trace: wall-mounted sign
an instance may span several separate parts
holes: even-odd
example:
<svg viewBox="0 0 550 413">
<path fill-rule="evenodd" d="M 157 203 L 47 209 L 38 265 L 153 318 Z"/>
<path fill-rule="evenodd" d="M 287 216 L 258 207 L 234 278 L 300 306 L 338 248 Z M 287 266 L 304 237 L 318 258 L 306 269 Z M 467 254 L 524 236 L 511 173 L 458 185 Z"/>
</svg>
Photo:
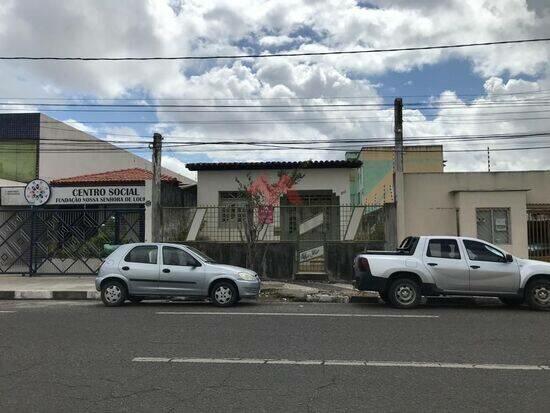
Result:
<svg viewBox="0 0 550 413">
<path fill-rule="evenodd" d="M 146 203 L 144 186 L 95 186 L 91 187 L 50 187 L 49 199 L 46 204 L 49 205 L 75 205 L 108 204 L 142 204 Z M 26 191 L 25 187 L 12 187 L 8 188 L 2 188 L 1 195 L 1 201 L 3 206 L 15 206 L 28 205 L 26 199 Z"/>
<path fill-rule="evenodd" d="M 95 186 L 93 187 L 53 187 L 51 196 L 48 205 L 73 205 L 96 204 L 126 204 L 145 203 L 145 186 Z"/>
<path fill-rule="evenodd" d="M 0 205 L 5 206 L 15 206 L 28 205 L 28 204 L 25 198 L 25 186 L 20 187 L 2 187 L 0 190 L 1 195 L 0 198 Z"/>
<path fill-rule="evenodd" d="M 41 179 L 34 179 L 27 184 L 24 191 L 24 195 L 26 200 L 30 205 L 35 206 L 39 206 L 47 203 L 50 197 L 51 193 L 50 187 L 48 183 Z"/>
<path fill-rule="evenodd" d="M 299 254 L 299 262 L 307 262 L 311 260 L 316 258 L 323 257 L 324 255 L 324 248 L 323 246 L 319 246 L 308 250 L 302 251 Z"/>
</svg>

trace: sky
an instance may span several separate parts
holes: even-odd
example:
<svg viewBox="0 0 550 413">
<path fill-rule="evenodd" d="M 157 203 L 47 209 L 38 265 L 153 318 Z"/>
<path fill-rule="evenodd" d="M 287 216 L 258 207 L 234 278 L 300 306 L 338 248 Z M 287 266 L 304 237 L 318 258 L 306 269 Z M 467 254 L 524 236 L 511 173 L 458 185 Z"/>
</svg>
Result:
<svg viewBox="0 0 550 413">
<path fill-rule="evenodd" d="M 393 135 L 392 107 L 359 107 L 352 111 L 292 112 L 177 113 L 151 107 L 144 113 L 98 112 L 85 113 L 67 107 L 60 111 L 44 110 L 37 102 L 140 103 L 272 105 L 369 103 L 390 105 L 395 97 L 404 97 L 404 137 L 498 134 L 550 131 L 550 82 L 550 42 L 443 50 L 353 55 L 198 61 L 94 62 L 0 61 L 0 102 L 17 102 L 19 110 L 40 110 L 53 117 L 106 139 L 149 140 L 154 131 L 164 134 L 166 144 L 184 139 L 203 143 L 219 140 L 291 140 L 388 139 Z M 545 0 L 448 0 L 327 1 L 307 0 L 248 1 L 118 0 L 43 0 L 39 3 L 31 0 L 4 0 L 0 6 L 0 56 L 162 56 L 243 54 L 404 47 L 550 37 L 550 2 Z M 326 142 L 300 150 L 223 146 L 167 147 L 163 154 L 163 166 L 191 176 L 184 166 L 189 162 L 344 159 L 343 144 Z M 545 136 L 518 140 L 444 141 L 446 171 L 480 171 L 488 169 L 486 152 L 459 153 L 453 150 L 545 145 Z M 491 170 L 549 169 L 550 149 L 491 152 Z M 451 107 L 419 109 L 439 101 Z M 14 106 L 0 105 L 0 111 L 13 112 Z M 516 104 L 535 99 L 528 106 Z M 500 101 L 501 107 L 486 106 Z M 138 153 L 150 158 L 149 151 Z"/>
</svg>

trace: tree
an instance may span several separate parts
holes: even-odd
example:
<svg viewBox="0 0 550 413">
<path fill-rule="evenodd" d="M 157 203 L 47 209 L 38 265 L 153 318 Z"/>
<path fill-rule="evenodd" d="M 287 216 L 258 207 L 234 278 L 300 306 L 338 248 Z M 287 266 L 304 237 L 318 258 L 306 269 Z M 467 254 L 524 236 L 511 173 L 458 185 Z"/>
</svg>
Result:
<svg viewBox="0 0 550 413">
<path fill-rule="evenodd" d="M 246 266 L 257 271 L 259 253 L 258 242 L 264 239 L 269 225 L 273 223 L 274 210 L 276 206 L 279 206 L 281 196 L 286 195 L 292 204 L 297 204 L 301 202 L 298 194 L 293 188 L 304 176 L 303 174 L 294 169 L 290 174 L 282 170 L 277 173 L 278 181 L 271 184 L 265 175 L 261 175 L 253 179 L 251 173 L 247 174 L 247 182 L 242 182 L 237 178 L 235 179 L 245 200 L 245 204 L 243 208 L 241 232 L 241 239 L 246 242 Z M 262 263 L 264 262 L 267 251 L 267 246 L 263 251 Z"/>
</svg>

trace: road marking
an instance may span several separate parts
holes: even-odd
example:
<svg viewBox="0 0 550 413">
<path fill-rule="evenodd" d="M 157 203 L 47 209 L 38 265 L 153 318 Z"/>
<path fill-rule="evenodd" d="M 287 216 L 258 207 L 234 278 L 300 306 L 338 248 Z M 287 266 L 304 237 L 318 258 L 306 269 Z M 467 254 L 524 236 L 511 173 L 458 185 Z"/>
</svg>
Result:
<svg viewBox="0 0 550 413">
<path fill-rule="evenodd" d="M 237 316 L 287 316 L 310 317 L 333 317 L 356 318 L 439 318 L 439 315 L 413 314 L 360 314 L 338 313 L 289 313 L 263 312 L 259 313 L 253 312 L 201 312 L 179 311 L 161 311 L 155 313 L 158 315 L 214 315 Z"/>
<path fill-rule="evenodd" d="M 137 357 L 131 360 L 137 362 L 165 363 L 169 362 L 176 363 L 203 364 L 246 364 L 277 365 L 342 366 L 365 367 L 413 368 L 431 368 L 454 369 L 507 370 L 550 371 L 550 366 L 544 365 L 499 364 L 456 363 L 440 362 L 375 361 L 347 360 L 306 360 L 272 359 L 236 358 L 176 358 L 154 357 Z"/>
<path fill-rule="evenodd" d="M 14 313 L 17 311 L 9 310 L 0 310 L 0 313 Z"/>
</svg>

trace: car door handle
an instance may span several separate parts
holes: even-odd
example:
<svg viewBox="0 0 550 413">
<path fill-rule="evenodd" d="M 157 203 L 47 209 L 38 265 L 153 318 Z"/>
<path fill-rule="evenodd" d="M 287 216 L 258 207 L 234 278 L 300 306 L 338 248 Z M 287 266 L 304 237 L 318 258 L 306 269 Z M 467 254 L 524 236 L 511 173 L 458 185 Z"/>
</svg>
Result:
<svg viewBox="0 0 550 413">
<path fill-rule="evenodd" d="M 161 271 L 164 273 L 170 273 L 170 269 L 166 268 L 165 268 Z"/>
<path fill-rule="evenodd" d="M 124 266 L 123 265 L 122 270 L 127 271 L 130 269 L 128 266 Z"/>
<path fill-rule="evenodd" d="M 439 264 L 435 263 L 431 262 L 433 263 L 427 263 L 427 265 L 432 266 L 436 266 Z"/>
<path fill-rule="evenodd" d="M 474 269 L 478 269 L 481 267 L 478 265 L 471 265 L 470 268 Z"/>
</svg>

